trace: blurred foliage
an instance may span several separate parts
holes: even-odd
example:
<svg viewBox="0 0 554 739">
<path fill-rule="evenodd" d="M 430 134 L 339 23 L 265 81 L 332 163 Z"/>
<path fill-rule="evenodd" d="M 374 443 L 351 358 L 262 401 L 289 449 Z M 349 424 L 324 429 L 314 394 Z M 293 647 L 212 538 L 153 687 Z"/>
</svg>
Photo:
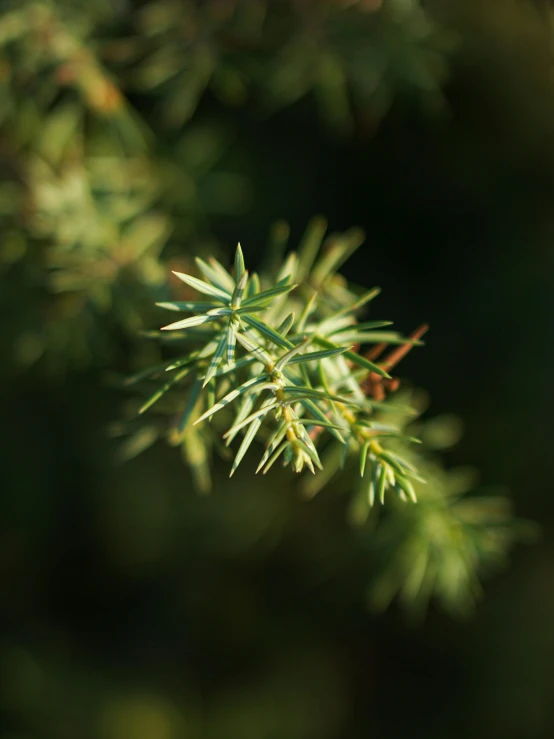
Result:
<svg viewBox="0 0 554 739">
<path fill-rule="evenodd" d="M 549 739 L 554 733 L 554 644 L 551 366 L 554 169 L 551 1 L 545 0 L 204 0 L 4 0 L 0 4 L 0 396 L 3 422 L 0 469 L 0 727 L 1 738 L 102 739 L 387 737 Z M 230 481 L 215 458 L 204 461 L 215 492 L 199 497 L 178 455 L 153 441 L 167 434 L 174 410 L 142 418 L 120 449 L 105 430 L 121 430 L 119 377 L 145 370 L 175 350 L 144 338 L 161 321 L 154 302 L 191 299 L 170 271 L 191 272 L 195 255 L 229 261 L 227 245 L 241 239 L 249 265 L 261 266 L 267 223 L 281 214 L 290 220 L 293 239 L 314 212 L 325 212 L 337 231 L 359 222 L 370 237 L 344 274 L 354 284 L 383 284 L 382 313 L 409 327 L 428 319 L 432 329 L 425 351 L 412 353 L 406 365 L 414 384 L 430 388 L 433 415 L 397 419 L 407 435 L 421 437 L 417 460 L 427 484 L 416 483 L 417 506 L 390 497 L 371 509 L 356 464 L 323 480 L 320 494 L 278 468 L 260 482 L 244 464 Z M 516 549 L 511 567 L 490 581 L 471 621 L 454 622 L 442 612 L 468 613 L 481 593 L 480 577 L 498 569 L 511 545 L 532 531 L 513 519 L 506 491 L 479 485 L 466 460 L 475 459 L 485 479 L 507 484 L 517 511 L 544 524 L 540 543 Z M 396 401 L 424 412 L 428 401 L 403 380 Z M 411 447 L 392 439 L 390 445 L 413 462 Z M 288 229 L 277 223 L 272 240 L 283 243 Z M 405 614 L 419 618 L 417 629 L 407 627 Z M 465 435 L 450 411 L 464 415 Z"/>
<path fill-rule="evenodd" d="M 377 117 L 385 112 L 394 93 L 407 89 L 438 97 L 444 74 L 443 54 L 435 40 L 436 32 L 416 2 L 369 4 L 241 2 L 151 2 L 134 9 L 129 3 L 96 2 L 89 6 L 70 1 L 27 0 L 3 3 L 0 30 L 0 150 L 12 173 L 0 181 L 0 212 L 5 215 L 2 272 L 11 281 L 13 264 L 23 258 L 33 262 L 33 280 L 42 300 L 28 309 L 27 326 L 18 325 L 12 351 L 15 367 L 54 353 L 49 366 L 62 366 L 70 354 L 80 367 L 111 354 L 104 335 L 112 326 L 129 337 L 149 319 L 144 295 L 160 298 L 168 294 L 162 264 L 172 252 L 186 244 L 210 239 L 210 218 L 215 214 L 234 214 L 249 206 L 249 187 L 243 176 L 218 167 L 218 160 L 230 144 L 229 135 L 209 124 L 194 123 L 194 111 L 208 88 L 229 105 L 253 95 L 262 106 L 287 105 L 315 89 L 328 119 L 349 127 L 351 122 L 350 97 L 367 105 Z M 57 329 L 37 318 L 37 312 L 55 315 Z M 164 121 L 180 126 L 171 137 L 164 129 Z M 156 95 L 162 110 L 151 102 Z"/>
<path fill-rule="evenodd" d="M 68 360 L 82 366 L 94 359 L 104 361 L 111 354 L 108 336 L 114 327 L 130 336 L 144 325 L 149 296 L 160 298 L 169 295 L 161 260 L 171 234 L 181 241 L 196 234 L 199 223 L 206 239 L 205 218 L 210 213 L 239 211 L 247 201 L 247 183 L 229 171 L 211 172 L 224 150 L 229 136 L 212 125 L 205 127 L 191 126 L 175 141 L 171 153 L 164 140 L 157 141 L 148 121 L 128 100 L 102 61 L 96 33 L 107 24 L 123 20 L 110 4 L 87 11 L 80 3 L 16 2 L 3 11 L 0 38 L 3 89 L 0 122 L 1 151 L 8 166 L 0 183 L 0 201 L 4 218 L 3 274 L 10 283 L 19 269 L 26 274 L 21 280 L 36 287 L 27 302 L 27 325 L 18 325 L 13 347 L 14 364 L 28 364 L 46 354 L 51 367 L 63 367 Z"/>
<path fill-rule="evenodd" d="M 530 523 L 514 521 L 505 491 L 476 490 L 478 476 L 472 468 L 457 468 L 445 470 L 435 452 L 450 447 L 449 439 L 457 424 L 450 419 L 431 419 L 422 423 L 402 416 L 395 422 L 408 421 L 406 432 L 426 439 L 424 455 L 417 453 L 400 438 L 392 441 L 391 446 L 397 454 L 405 455 L 410 463 L 416 466 L 424 481 L 413 481 L 418 501 L 418 506 L 396 506 L 376 529 L 370 543 L 372 555 L 382 568 L 371 581 L 370 602 L 378 608 L 386 607 L 397 593 L 405 606 L 422 614 L 430 598 L 434 593 L 449 611 L 471 611 L 482 592 L 478 574 L 489 573 L 506 564 L 506 554 L 514 543 L 521 539 L 532 539 L 537 531 Z M 365 514 L 366 503 L 361 489 L 354 499 L 353 514 L 357 517 Z M 424 409 L 423 400 L 416 395 L 412 402 Z M 443 423 L 442 434 L 435 433 L 439 420 Z"/>
<path fill-rule="evenodd" d="M 263 108 L 270 110 L 293 103 L 307 95 L 314 95 L 328 123 L 343 132 L 351 130 L 353 114 L 369 113 L 377 119 L 386 112 L 398 91 L 408 91 L 417 95 L 429 107 L 440 105 L 440 87 L 446 76 L 445 53 L 451 50 L 452 42 L 446 33 L 441 33 L 425 14 L 418 0 L 359 0 L 352 2 L 337 0 L 290 0 L 280 3 L 263 0 L 211 0 L 201 3 L 166 0 L 147 3 L 136 16 L 136 35 L 109 49 L 116 59 L 133 63 L 133 80 L 138 90 L 156 93 L 165 120 L 172 125 L 182 125 L 192 116 L 205 90 L 210 88 L 225 104 L 236 105 L 243 103 L 252 95 L 258 95 Z"/>
</svg>

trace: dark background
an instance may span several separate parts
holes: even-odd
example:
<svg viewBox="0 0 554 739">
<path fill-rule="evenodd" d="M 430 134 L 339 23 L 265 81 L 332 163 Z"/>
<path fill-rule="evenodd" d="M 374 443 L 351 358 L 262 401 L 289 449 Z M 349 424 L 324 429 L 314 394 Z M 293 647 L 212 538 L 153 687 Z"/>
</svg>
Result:
<svg viewBox="0 0 554 739">
<path fill-rule="evenodd" d="M 414 384 L 430 390 L 430 414 L 452 412 L 462 417 L 466 435 L 447 457 L 447 464 L 476 464 L 485 482 L 507 488 L 518 515 L 541 523 L 541 539 L 514 549 L 509 568 L 485 584 L 484 598 L 473 616 L 460 622 L 432 608 L 424 623 L 415 624 L 396 606 L 380 617 L 366 612 L 362 566 L 352 554 L 343 501 L 325 492 L 311 503 L 302 502 L 284 476 L 252 481 L 248 465 L 230 483 L 218 467 L 213 495 L 197 497 L 177 453 L 159 444 L 125 466 L 114 466 L 106 426 L 119 415 L 120 395 L 105 385 L 103 369 L 68 373 L 62 383 L 51 383 L 33 371 L 2 381 L 1 412 L 0 668 L 4 685 L 2 737 L 94 737 L 148 739 L 203 736 L 230 739 L 304 739 L 332 737 L 456 737 L 546 739 L 554 735 L 554 607 L 552 375 L 554 314 L 554 87 L 549 28 L 538 23 L 529 32 L 495 2 L 485 11 L 476 1 L 441 13 L 463 38 L 446 85 L 447 113 L 430 119 L 400 103 L 379 124 L 360 127 L 346 140 L 330 134 L 309 99 L 266 118 L 253 106 L 231 111 L 206 94 L 197 113 L 198 120 L 215 121 L 235 132 L 224 162 L 252 179 L 252 200 L 246 213 L 212 218 L 212 230 L 228 249 L 239 239 L 253 264 L 263 252 L 269 226 L 278 217 L 290 222 L 293 244 L 313 214 L 325 213 L 332 231 L 362 225 L 368 240 L 343 271 L 357 282 L 384 288 L 374 310 L 406 333 L 425 320 L 432 326 L 424 349 L 412 353 L 401 368 Z"/>
</svg>

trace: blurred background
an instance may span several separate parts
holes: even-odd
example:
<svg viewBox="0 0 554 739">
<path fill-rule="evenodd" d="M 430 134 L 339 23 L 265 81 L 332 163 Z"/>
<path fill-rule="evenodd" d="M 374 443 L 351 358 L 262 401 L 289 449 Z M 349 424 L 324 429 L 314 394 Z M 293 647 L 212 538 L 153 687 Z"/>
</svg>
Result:
<svg viewBox="0 0 554 739">
<path fill-rule="evenodd" d="M 554 736 L 554 548 L 552 340 L 554 304 L 554 7 L 546 0 L 149 0 L 1 0 L 0 22 L 0 734 L 3 739 L 205 739 L 320 739 L 380 737 L 547 739 Z M 433 606 L 422 620 L 395 605 L 380 615 L 367 609 L 367 566 L 360 541 L 372 531 L 351 529 L 345 516 L 346 498 L 333 488 L 306 503 L 285 475 L 256 479 L 247 465 L 229 482 L 225 465 L 214 464 L 214 491 L 198 496 L 178 452 L 144 434 L 122 447 L 109 435 L 125 400 L 114 378 L 154 362 L 157 349 L 139 333 L 162 324 L 153 302 L 170 293 L 168 271 L 205 252 L 228 258 L 240 239 L 249 265 L 259 264 L 273 223 L 287 221 L 294 245 L 313 215 L 324 214 L 332 231 L 361 225 L 368 239 L 343 272 L 357 283 L 384 288 L 374 309 L 406 334 L 422 322 L 431 324 L 425 347 L 409 354 L 400 371 L 429 393 L 429 416 L 455 414 L 463 421 L 464 436 L 445 456 L 445 465 L 476 465 L 484 483 L 506 489 L 518 516 L 540 523 L 540 539 L 513 549 L 507 569 L 484 583 L 484 596 L 474 613 L 462 620 Z"/>
</svg>

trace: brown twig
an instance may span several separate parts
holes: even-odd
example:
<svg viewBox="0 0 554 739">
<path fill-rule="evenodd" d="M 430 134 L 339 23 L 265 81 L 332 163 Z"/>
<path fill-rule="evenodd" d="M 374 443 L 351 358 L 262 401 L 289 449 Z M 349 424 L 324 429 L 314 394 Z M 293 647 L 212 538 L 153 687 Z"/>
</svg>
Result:
<svg viewBox="0 0 554 739">
<path fill-rule="evenodd" d="M 380 401 L 384 400 L 387 392 L 393 392 L 398 389 L 400 382 L 398 378 L 384 378 L 380 375 L 374 372 L 369 372 L 367 377 L 361 384 L 361 388 L 366 395 L 371 395 L 375 400 Z M 418 340 L 427 332 L 429 328 L 427 324 L 423 324 L 413 331 L 409 338 L 410 340 L 393 350 L 379 365 L 381 367 L 388 372 L 399 363 L 414 346 L 414 342 Z M 376 345 L 364 355 L 370 361 L 375 361 L 386 349 L 388 345 L 384 343 Z"/>
</svg>

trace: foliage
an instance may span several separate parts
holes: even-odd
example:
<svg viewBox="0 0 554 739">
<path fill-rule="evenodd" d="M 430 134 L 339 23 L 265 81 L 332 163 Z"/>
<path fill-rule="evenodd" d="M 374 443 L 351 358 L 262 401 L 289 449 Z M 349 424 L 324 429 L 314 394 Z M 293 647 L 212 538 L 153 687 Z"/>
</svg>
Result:
<svg viewBox="0 0 554 739">
<path fill-rule="evenodd" d="M 390 400 L 400 383 L 388 373 L 413 345 L 420 345 L 425 326 L 407 338 L 389 328 L 390 321 L 366 321 L 359 314 L 380 293 L 378 288 L 365 291 L 348 283 L 337 271 L 364 239 L 358 229 L 325 237 L 326 223 L 316 218 L 307 230 L 298 251 L 282 258 L 273 252 L 260 275 L 246 271 L 241 246 L 237 247 L 232 272 L 213 259 L 195 259 L 200 278 L 175 271 L 175 276 L 202 298 L 158 303 L 163 310 L 192 314 L 149 334 L 170 345 L 173 358 L 127 379 L 127 384 L 145 393 L 137 412 L 139 417 L 154 406 L 161 410 L 159 424 L 140 425 L 125 445 L 126 455 L 139 452 L 165 433 L 172 444 L 180 444 L 199 488 L 208 491 L 213 452 L 226 456 L 233 440 L 241 438 L 229 472 L 232 476 L 255 440 L 265 446 L 256 471 L 266 474 L 278 460 L 299 474 L 307 468 L 313 475 L 301 479 L 301 492 L 311 498 L 339 473 L 349 479 L 351 521 L 363 525 L 377 502 L 383 506 L 391 494 L 404 505 L 391 504 L 371 546 L 381 569 L 371 582 L 372 602 L 383 608 L 398 592 L 409 605 L 425 607 L 430 597 L 436 594 L 446 608 L 456 610 L 470 606 L 479 592 L 479 568 L 499 562 L 522 530 L 512 520 L 504 498 L 461 496 L 467 491 L 456 474 L 447 474 L 420 444 L 409 428 L 418 414 L 412 403 Z M 396 346 L 386 358 L 378 360 L 387 347 Z"/>
<path fill-rule="evenodd" d="M 551 389 L 551 293 L 554 178 L 551 0 L 99 0 L 3 0 L 0 4 L 0 362 L 3 418 L 0 535 L 0 711 L 3 737 L 119 739 L 403 737 L 554 737 L 552 552 Z M 211 283 L 193 257 L 216 258 L 236 284 L 229 245 L 242 240 L 249 272 L 242 307 L 258 270 L 261 292 L 277 285 L 287 232 L 282 223 L 271 234 L 276 251 L 263 262 L 267 222 L 282 214 L 291 224 L 291 249 L 302 223 L 321 210 L 336 230 L 360 222 L 370 239 L 341 271 L 365 289 L 336 276 L 319 291 L 302 332 L 299 327 L 314 273 L 293 277 L 265 308 L 178 329 L 146 331 L 213 311 L 169 311 L 155 303 L 206 303 L 226 308 L 179 279 L 172 271 Z M 201 387 L 217 352 L 196 359 L 182 378 L 160 393 L 182 368 L 164 370 L 230 331 L 232 322 L 276 362 L 289 352 L 240 316 L 260 320 L 300 350 L 284 368 L 305 388 L 325 394 L 310 399 L 332 427 L 322 425 L 285 384 L 287 405 L 298 404 L 297 439 L 306 430 L 323 470 L 292 440 L 265 476 L 254 472 L 282 421 L 269 409 L 233 477 L 227 477 L 249 426 L 228 437 L 246 393 L 197 424 L 196 420 L 230 391 L 265 370 L 238 339 L 233 347 L 235 372 L 228 372 L 227 342 L 211 380 Z M 355 365 L 340 351 L 319 361 L 326 372 L 343 362 L 363 395 L 352 406 L 329 399 L 316 362 L 292 360 L 332 349 L 303 336 L 337 306 L 345 307 L 378 283 L 386 290 L 355 312 L 347 331 L 377 319 L 394 317 L 396 325 L 367 329 L 391 335 L 397 326 L 399 343 L 352 345 L 339 331 L 332 342 L 387 371 L 390 378 Z M 391 485 L 369 505 L 374 461 L 355 438 L 345 445 L 349 412 L 368 421 L 362 430 L 381 433 L 380 446 L 418 471 L 410 481 L 417 503 Z M 513 543 L 529 532 L 511 513 L 511 500 L 520 513 L 543 521 L 545 534 L 538 546 L 517 549 L 511 569 L 486 587 L 486 597 L 470 623 L 459 624 L 441 612 L 466 614 L 480 596 L 485 576 L 504 565 Z M 487 481 L 499 481 L 511 490 L 483 488 L 464 460 L 475 460 Z M 362 240 L 354 231 L 327 239 L 317 261 L 332 243 Z M 179 430 L 193 386 L 199 394 L 185 429 Z M 461 422 L 440 414 L 446 407 L 463 416 L 468 429 L 460 446 Z M 258 395 L 251 416 L 277 391 L 268 387 Z M 433 406 L 404 377 L 430 388 Z M 406 617 L 427 614 L 417 629 L 406 628 Z M 346 387 L 338 387 L 339 398 L 354 402 Z M 106 439 L 106 426 L 112 425 L 120 440 Z M 324 241 L 322 221 L 310 232 Z M 113 386 L 129 375 L 124 392 Z"/>
<path fill-rule="evenodd" d="M 154 320 L 153 303 L 166 310 L 192 314 L 149 335 L 160 339 L 168 360 L 144 369 L 154 351 L 137 351 L 129 361 L 141 370 L 126 382 L 143 394 L 138 416 L 114 431 L 127 436 L 120 455 L 129 459 L 164 436 L 181 448 L 200 490 L 209 490 L 213 455 L 228 457 L 234 439 L 241 439 L 230 468 L 233 474 L 254 441 L 265 445 L 257 470 L 265 474 L 279 460 L 300 474 L 306 467 L 314 475 L 301 480 L 302 493 L 309 498 L 338 476 L 350 480 L 352 521 L 371 520 L 377 502 L 396 510 L 389 493 L 418 506 L 401 506 L 390 518 L 397 557 L 419 555 L 414 568 L 387 563 L 389 573 L 376 601 L 385 604 L 398 589 L 414 601 L 434 591 L 452 608 L 475 594 L 475 572 L 490 547 L 499 555 L 510 537 L 492 546 L 486 516 L 473 539 L 461 502 L 448 497 L 449 484 L 406 424 L 414 415 L 412 405 L 389 400 L 400 383 L 388 373 L 413 345 L 421 343 L 424 327 L 407 338 L 389 329 L 389 321 L 365 321 L 359 314 L 379 293 L 348 285 L 337 271 L 363 240 L 356 230 L 324 239 L 325 225 L 320 218 L 309 228 L 297 253 L 284 258 L 286 227 L 274 230 L 273 250 L 260 274 L 246 272 L 239 247 L 232 272 L 213 259 L 196 259 L 199 278 L 182 272 L 190 265 L 180 246 L 194 239 L 204 255 L 213 213 L 235 213 L 247 203 L 249 183 L 218 165 L 230 136 L 196 117 L 199 105 L 210 94 L 228 107 L 246 103 L 266 114 L 309 97 L 317 100 L 325 121 L 343 134 L 365 120 L 382 118 L 397 95 L 416 95 L 424 107 L 438 107 L 451 44 L 416 0 L 299 2 L 155 0 L 133 11 L 123 3 L 99 2 L 90 9 L 75 1 L 27 0 L 4 5 L 0 30 L 0 134 L 7 167 L 0 185 L 0 213 L 4 234 L 1 256 L 3 321 L 14 365 L 29 365 L 45 356 L 51 369 L 109 362 L 121 337 L 130 342 Z M 429 520 L 440 520 L 446 535 L 434 545 Z M 26 296 L 15 318 L 9 308 L 23 292 Z M 173 265 L 182 293 L 166 276 Z M 377 540 L 388 540 L 386 521 Z"/>
<path fill-rule="evenodd" d="M 391 508 L 375 527 L 374 535 L 367 545 L 375 563 L 369 590 L 369 604 L 379 610 L 386 607 L 397 595 L 402 604 L 416 614 L 424 613 L 432 596 L 436 596 L 445 609 L 454 612 L 470 612 L 482 593 L 480 575 L 492 572 L 505 565 L 507 552 L 518 540 L 534 538 L 536 531 L 531 523 L 514 519 L 509 501 L 504 491 L 476 488 L 479 476 L 472 468 L 446 469 L 437 452 L 451 446 L 456 437 L 456 419 L 448 418 L 422 421 L 419 417 L 424 407 L 423 399 L 412 391 L 404 393 L 403 400 L 416 409 L 417 418 L 397 415 L 394 419 L 402 434 L 415 433 L 424 441 L 417 450 L 407 446 L 401 434 L 389 444 L 395 453 L 406 457 L 408 462 L 416 466 L 423 480 L 414 480 L 414 486 L 418 502 L 416 506 L 397 505 L 393 499 Z M 350 505 L 354 522 L 367 515 L 367 505 L 363 495 L 363 486 L 359 485 Z M 439 423 L 442 427 L 434 444 L 432 428 Z"/>
<path fill-rule="evenodd" d="M 15 368 L 46 358 L 50 368 L 108 362 L 121 335 L 128 341 L 149 322 L 151 301 L 169 298 L 166 267 L 189 238 L 200 244 L 212 241 L 210 222 L 214 215 L 240 213 L 249 203 L 249 183 L 240 175 L 221 166 L 220 159 L 230 145 L 231 134 L 196 118 L 196 109 L 208 91 L 230 106 L 250 100 L 259 111 L 281 108 L 314 91 L 320 101 L 325 119 L 345 131 L 352 128 L 355 110 L 369 110 L 376 120 L 384 114 L 395 95 L 413 91 L 425 99 L 439 99 L 448 48 L 417 2 L 372 3 L 231 1 L 158 0 L 139 5 L 102 1 L 89 5 L 73 0 L 16 0 L 3 3 L 0 19 L 0 152 L 8 165 L 0 180 L 0 216 L 4 233 L 0 262 L 7 292 L 19 280 L 19 291 L 29 285 L 24 314 L 5 326 L 12 339 L 9 353 Z"/>
<path fill-rule="evenodd" d="M 444 56 L 451 48 L 451 42 L 429 19 L 418 0 L 359 0 L 352 2 L 332 0 L 302 2 L 293 0 L 273 4 L 270 0 L 234 0 L 226 4 L 216 0 L 200 3 L 166 0 L 147 3 L 136 17 L 134 36 L 112 50 L 118 58 L 132 64 L 135 88 L 157 95 L 164 118 L 170 125 L 182 125 L 192 116 L 206 88 L 227 104 L 236 105 L 246 102 L 253 93 L 258 93 L 264 110 L 272 110 L 293 103 L 306 96 L 314 96 L 329 124 L 343 132 L 352 129 L 353 116 L 361 111 L 378 118 L 385 114 L 398 90 L 411 90 L 429 107 L 440 105 L 440 87 L 446 75 Z"/>
</svg>

